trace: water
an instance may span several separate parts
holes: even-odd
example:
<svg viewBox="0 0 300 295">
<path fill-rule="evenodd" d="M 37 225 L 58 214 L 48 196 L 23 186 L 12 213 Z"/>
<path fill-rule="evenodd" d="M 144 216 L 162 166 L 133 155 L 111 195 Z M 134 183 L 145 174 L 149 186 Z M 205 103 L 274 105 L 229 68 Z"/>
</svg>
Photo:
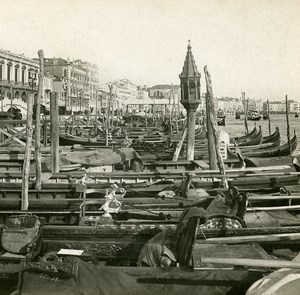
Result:
<svg viewBox="0 0 300 295">
<path fill-rule="evenodd" d="M 226 115 L 226 126 L 220 127 L 226 131 L 232 137 L 240 136 L 245 134 L 244 116 L 241 116 L 241 119 L 235 119 L 235 115 Z M 271 132 L 272 134 L 275 130 L 276 125 L 280 129 L 281 141 L 283 143 L 287 142 L 287 131 L 286 114 L 270 114 L 271 126 Z M 263 136 L 269 135 L 268 120 L 261 119 L 260 121 L 248 121 L 248 125 L 249 133 L 253 129 L 255 125 L 262 127 Z M 299 136 L 300 132 L 300 118 L 295 118 L 294 114 L 290 114 L 289 116 L 290 134 L 291 138 L 294 134 L 294 129 Z M 296 154 L 300 154 L 300 150 L 299 137 L 298 139 L 298 144 L 297 148 L 295 152 Z"/>
</svg>

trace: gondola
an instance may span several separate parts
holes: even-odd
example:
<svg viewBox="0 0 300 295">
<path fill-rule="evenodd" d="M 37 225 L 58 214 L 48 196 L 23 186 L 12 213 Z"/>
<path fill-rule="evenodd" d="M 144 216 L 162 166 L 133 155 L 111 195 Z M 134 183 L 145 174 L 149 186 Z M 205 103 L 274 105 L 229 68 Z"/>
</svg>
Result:
<svg viewBox="0 0 300 295">
<path fill-rule="evenodd" d="M 269 135 L 270 136 L 263 137 L 262 142 L 262 144 L 270 142 L 273 142 L 275 137 L 277 140 L 278 136 L 280 139 L 280 132 L 278 127 L 277 126 L 275 132 Z"/>
<path fill-rule="evenodd" d="M 256 133 L 257 135 L 257 130 L 256 126 L 255 126 L 252 131 L 248 133 L 245 135 L 239 137 L 231 138 L 230 141 L 233 142 L 240 143 L 245 142 L 249 140 L 254 136 L 255 136 Z"/>
<path fill-rule="evenodd" d="M 217 125 L 220 126 L 225 126 L 225 123 L 226 115 L 224 111 L 218 111 L 217 118 Z"/>
<path fill-rule="evenodd" d="M 277 147 L 280 145 L 280 133 L 278 132 L 279 133 L 274 133 L 274 137 L 273 137 L 272 141 L 266 142 L 268 143 L 263 143 L 255 145 L 245 146 L 238 146 L 238 147 L 242 153 L 253 151 L 255 151 L 259 150 L 272 148 Z M 232 150 L 236 148 L 237 147 L 231 147 Z"/>
<path fill-rule="evenodd" d="M 254 110 L 250 110 L 247 115 L 247 119 L 251 121 L 258 121 L 260 120 L 262 116 L 260 115 L 258 111 Z"/>
<path fill-rule="evenodd" d="M 105 140 L 101 140 L 91 139 L 81 137 L 72 135 L 68 133 L 60 133 L 59 136 L 59 144 L 62 146 L 72 146 L 78 144 L 85 146 L 104 146 L 106 145 Z"/>
<path fill-rule="evenodd" d="M 288 143 L 283 144 L 277 147 L 269 148 L 261 150 L 255 151 L 251 151 L 245 152 L 243 153 L 243 157 L 263 157 L 261 158 L 268 157 L 273 157 L 286 156 L 295 151 L 297 146 L 297 137 L 296 132 L 293 137 L 292 137 L 290 141 L 291 145 L 291 150 L 290 152 Z M 237 155 L 233 153 L 228 149 L 228 154 L 231 159 L 237 158 Z"/>
<path fill-rule="evenodd" d="M 259 128 L 259 131 L 255 134 L 248 140 L 241 143 L 237 143 L 238 146 L 246 146 L 259 145 L 262 141 L 262 134 L 261 125 Z"/>
</svg>

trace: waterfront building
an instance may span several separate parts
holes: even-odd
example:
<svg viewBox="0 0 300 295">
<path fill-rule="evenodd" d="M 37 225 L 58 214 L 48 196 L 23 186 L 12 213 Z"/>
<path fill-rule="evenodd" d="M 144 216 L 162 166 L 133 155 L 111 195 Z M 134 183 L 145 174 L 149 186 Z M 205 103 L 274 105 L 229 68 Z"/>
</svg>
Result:
<svg viewBox="0 0 300 295">
<path fill-rule="evenodd" d="M 58 93 L 59 107 L 63 112 L 67 111 L 72 113 L 76 112 L 80 113 L 94 111 L 96 102 L 95 99 L 97 95 L 99 79 L 98 78 L 99 74 L 98 67 L 94 64 L 87 62 L 78 59 L 74 61 L 67 60 L 62 58 L 45 58 L 45 71 L 54 77 L 53 90 Z"/>
<path fill-rule="evenodd" d="M 180 104 L 179 103 L 181 96 L 180 85 L 163 84 L 159 84 L 148 88 L 149 96 L 154 102 L 154 103 L 157 107 L 158 110 L 164 112 L 170 112 L 173 107 L 173 110 L 175 106 L 182 111 L 183 109 L 182 105 Z M 164 100 L 168 102 L 166 103 L 161 103 L 160 100 Z"/>
<path fill-rule="evenodd" d="M 34 92 L 36 95 L 37 89 L 37 82 L 39 66 L 38 62 L 35 61 L 27 57 L 23 54 L 17 54 L 1 49 L 0 52 L 0 88 L 1 110 L 6 111 L 12 107 L 20 109 L 23 114 L 26 114 L 27 106 L 27 98 L 28 94 Z"/>
<path fill-rule="evenodd" d="M 283 99 L 282 101 L 269 101 L 269 109 L 270 113 L 286 113 L 286 103 Z M 288 108 L 289 112 L 298 112 L 297 109 L 299 110 L 299 103 L 296 102 L 292 100 L 288 100 Z M 267 109 L 267 102 L 264 102 L 263 107 L 263 109 L 266 113 Z"/>
</svg>

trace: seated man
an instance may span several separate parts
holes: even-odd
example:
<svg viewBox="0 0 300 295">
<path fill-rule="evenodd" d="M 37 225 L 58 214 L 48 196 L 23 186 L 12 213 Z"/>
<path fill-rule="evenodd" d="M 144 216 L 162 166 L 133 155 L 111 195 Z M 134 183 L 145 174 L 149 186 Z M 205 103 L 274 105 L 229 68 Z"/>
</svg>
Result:
<svg viewBox="0 0 300 295">
<path fill-rule="evenodd" d="M 138 259 L 138 265 L 141 266 L 160 267 L 167 268 L 171 266 L 175 266 L 178 261 L 181 266 L 186 266 L 189 264 L 192 252 L 192 248 L 194 244 L 199 223 L 204 221 L 204 217 L 206 214 L 205 209 L 193 207 L 192 208 L 186 209 L 181 216 L 176 230 L 169 228 L 166 229 L 161 232 L 148 241 L 142 249 Z"/>
<path fill-rule="evenodd" d="M 138 266 L 161 267 L 167 268 L 174 264 L 175 266 L 176 261 L 175 254 L 174 256 L 176 245 L 176 232 L 173 228 L 169 228 L 162 231 L 147 242 L 141 251 L 138 260 Z"/>
</svg>

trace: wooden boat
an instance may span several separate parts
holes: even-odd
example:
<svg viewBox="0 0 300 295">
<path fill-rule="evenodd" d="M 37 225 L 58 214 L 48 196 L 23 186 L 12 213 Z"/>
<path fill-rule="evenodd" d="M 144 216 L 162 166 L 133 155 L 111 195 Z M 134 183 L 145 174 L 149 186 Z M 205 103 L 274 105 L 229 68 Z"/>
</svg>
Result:
<svg viewBox="0 0 300 295">
<path fill-rule="evenodd" d="M 101 140 L 92 139 L 84 138 L 77 136 L 72 135 L 68 133 L 63 133 L 65 134 L 60 133 L 59 136 L 59 144 L 62 146 L 67 146 L 80 145 L 78 144 L 85 146 L 105 146 L 105 139 Z"/>
<path fill-rule="evenodd" d="M 238 146 L 238 149 L 239 150 L 243 153 L 245 153 L 249 151 L 254 151 L 271 148 L 274 147 L 278 147 L 280 144 L 280 135 L 279 131 L 275 131 L 267 140 L 267 142 L 262 142 L 261 144 L 246 146 Z M 237 148 L 231 147 L 230 148 L 233 152 L 235 148 L 236 150 Z"/>
<path fill-rule="evenodd" d="M 269 115 L 266 113 L 263 114 L 263 119 L 265 120 L 269 119 Z"/>
<path fill-rule="evenodd" d="M 224 111 L 218 111 L 217 116 L 217 124 L 220 126 L 225 126 L 225 123 L 226 115 Z"/>
<path fill-rule="evenodd" d="M 263 137 L 262 142 L 262 144 L 270 142 L 274 142 L 274 139 L 277 140 L 279 136 L 279 140 L 280 138 L 280 132 L 278 127 L 277 126 L 275 132 L 269 135 L 270 136 Z"/>
<path fill-rule="evenodd" d="M 291 145 L 291 152 L 288 143 L 283 144 L 277 147 L 268 148 L 263 150 L 253 151 L 247 151 L 243 153 L 243 157 L 271 157 L 286 156 L 295 151 L 297 147 L 297 135 L 295 134 L 291 139 L 290 141 Z M 237 155 L 232 153 L 228 148 L 228 152 L 229 158 L 237 158 Z"/>
<path fill-rule="evenodd" d="M 299 167 L 298 158 L 297 158 L 290 156 L 281 156 L 277 157 L 261 158 L 252 157 L 248 157 L 244 158 L 244 161 L 246 165 L 246 167 L 263 167 L 272 166 L 287 165 L 291 167 L 290 171 L 300 171 Z"/>
<path fill-rule="evenodd" d="M 249 140 L 254 136 L 257 134 L 257 130 L 256 126 L 255 126 L 252 131 L 248 133 L 245 135 L 239 137 L 231 138 L 230 140 L 231 142 L 235 142 L 240 143 L 245 142 Z"/>
<path fill-rule="evenodd" d="M 262 116 L 260 115 L 258 111 L 254 110 L 250 110 L 247 115 L 247 119 L 253 121 L 258 121 L 260 120 Z"/>
<path fill-rule="evenodd" d="M 262 143 L 262 134 L 261 125 L 259 128 L 259 131 L 255 134 L 250 137 L 252 138 L 249 138 L 249 140 L 239 143 L 237 143 L 237 146 L 241 147 L 245 146 L 249 146 L 258 145 L 261 143 Z"/>
</svg>

